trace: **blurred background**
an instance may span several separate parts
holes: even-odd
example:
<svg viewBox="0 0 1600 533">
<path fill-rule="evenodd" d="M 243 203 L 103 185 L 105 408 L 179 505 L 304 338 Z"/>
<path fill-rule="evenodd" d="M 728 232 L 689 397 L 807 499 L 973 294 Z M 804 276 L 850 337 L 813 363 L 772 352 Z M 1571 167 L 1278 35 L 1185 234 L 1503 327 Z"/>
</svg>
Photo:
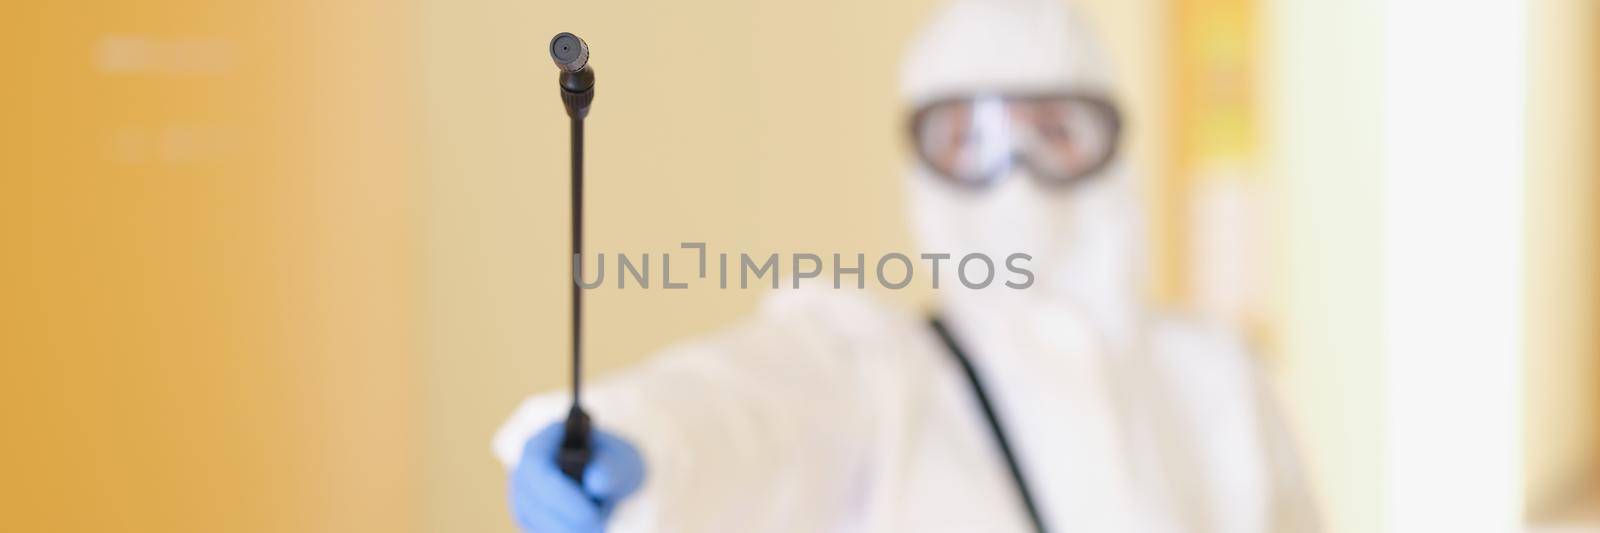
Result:
<svg viewBox="0 0 1600 533">
<path fill-rule="evenodd" d="M 489 453 L 489 436 L 522 396 L 559 387 L 566 377 L 567 129 L 544 47 L 553 33 L 574 30 L 592 45 L 600 85 L 588 128 L 589 244 L 592 250 L 664 253 L 693 240 L 727 251 L 845 250 L 875 254 L 912 249 L 901 200 L 904 108 L 897 98 L 898 55 L 936 1 L 516 2 L 487 0 L 216 2 L 152 0 L 136 3 L 64 1 L 17 4 L 0 24 L 7 78 L 0 90 L 0 376 L 0 530 L 33 531 L 509 531 L 502 470 Z M 1153 301 L 1247 331 L 1289 412 L 1331 531 L 1540 530 L 1598 527 L 1600 500 L 1590 497 L 1600 467 L 1600 160 L 1600 3 L 1578 0 L 1488 3 L 1288 0 L 1082 0 L 1112 54 L 1129 133 L 1127 157 L 1144 181 Z M 623 291 L 601 288 L 590 299 L 590 354 L 595 375 L 630 364 L 673 342 L 717 329 L 754 307 L 758 290 Z M 926 291 L 883 291 L 882 297 L 908 307 L 928 305 Z"/>
</svg>

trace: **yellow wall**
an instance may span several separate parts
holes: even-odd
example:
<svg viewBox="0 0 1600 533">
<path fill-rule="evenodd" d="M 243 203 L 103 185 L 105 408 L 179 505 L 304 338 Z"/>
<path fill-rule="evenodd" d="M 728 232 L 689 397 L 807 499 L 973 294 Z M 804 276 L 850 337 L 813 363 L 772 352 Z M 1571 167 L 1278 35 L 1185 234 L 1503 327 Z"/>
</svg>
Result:
<svg viewBox="0 0 1600 533">
<path fill-rule="evenodd" d="M 0 413 L 1 531 L 406 531 L 413 521 L 415 462 L 413 243 L 414 120 L 411 58 L 404 53 L 411 14 L 367 1 L 230 3 L 154 0 L 141 2 L 26 2 L 9 6 L 0 22 L 0 53 L 8 73 L 0 88 L 0 255 Z"/>
<path fill-rule="evenodd" d="M 589 251 L 673 251 L 681 240 L 699 240 L 726 251 L 863 251 L 869 254 L 909 248 L 901 203 L 903 109 L 897 99 L 898 58 L 906 41 L 936 3 L 931 0 L 789 2 L 720 0 L 670 3 L 642 2 L 620 14 L 611 5 L 581 2 L 514 3 L 452 0 L 423 2 L 427 139 L 426 314 L 424 488 L 428 531 L 509 531 L 501 471 L 488 452 L 488 438 L 521 396 L 563 385 L 567 366 L 567 128 L 544 46 L 557 31 L 574 31 L 590 42 L 598 78 L 596 102 L 588 122 Z M 733 290 L 645 291 L 594 290 L 588 315 L 593 376 L 627 365 L 673 341 L 721 327 L 750 309 L 760 293 Z M 1164 43 L 1161 1 L 1095 0 L 1091 14 L 1110 43 L 1131 113 L 1131 156 L 1147 170 L 1164 150 Z M 895 293 L 898 302 L 915 306 L 926 294 Z"/>
<path fill-rule="evenodd" d="M 1529 58 L 1527 228 L 1525 412 L 1525 490 L 1529 514 L 1537 518 L 1571 503 L 1577 492 L 1591 487 L 1600 453 L 1600 322 L 1600 187 L 1600 162 L 1595 154 L 1600 147 L 1600 88 L 1595 75 L 1600 66 L 1600 4 L 1581 0 L 1550 0 L 1530 3 Z"/>
</svg>

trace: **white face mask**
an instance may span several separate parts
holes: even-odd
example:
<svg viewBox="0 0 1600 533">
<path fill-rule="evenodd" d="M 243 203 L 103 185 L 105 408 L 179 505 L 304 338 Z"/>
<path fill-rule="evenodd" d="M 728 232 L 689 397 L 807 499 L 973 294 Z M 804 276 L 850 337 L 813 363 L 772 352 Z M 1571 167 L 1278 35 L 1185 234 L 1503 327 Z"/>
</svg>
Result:
<svg viewBox="0 0 1600 533">
<path fill-rule="evenodd" d="M 940 272 L 940 305 L 949 312 L 1030 313 L 1042 307 L 1068 308 L 1110 337 L 1124 337 L 1132 329 L 1136 304 L 1136 280 L 1142 278 L 1137 201 L 1132 184 L 1116 160 L 1079 184 L 1063 189 L 1044 186 L 1021 165 L 986 188 L 974 191 L 951 183 L 914 160 L 906 182 L 914 233 L 925 253 L 949 253 L 954 257 Z M 1080 93 L 1109 94 L 1109 76 L 1097 44 L 1082 21 L 1059 0 L 957 0 L 942 11 L 913 44 L 902 65 L 902 94 L 913 107 L 955 95 Z M 955 263 L 967 253 L 985 253 L 995 262 L 996 280 L 984 289 L 968 289 L 959 282 Z M 1002 282 L 1025 280 L 1006 269 L 1006 258 L 1020 252 L 1033 258 L 1019 263 L 1034 274 L 1034 284 L 1026 289 L 1012 289 Z M 982 279 L 981 265 L 973 265 L 968 279 Z"/>
</svg>

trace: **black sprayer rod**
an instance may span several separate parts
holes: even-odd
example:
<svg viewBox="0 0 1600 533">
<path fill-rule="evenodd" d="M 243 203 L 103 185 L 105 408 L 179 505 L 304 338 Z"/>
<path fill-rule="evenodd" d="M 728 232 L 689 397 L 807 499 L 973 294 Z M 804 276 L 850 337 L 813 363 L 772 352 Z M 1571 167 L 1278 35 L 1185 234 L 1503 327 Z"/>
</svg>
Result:
<svg viewBox="0 0 1600 533">
<path fill-rule="evenodd" d="M 573 275 L 576 279 L 582 275 L 583 239 L 583 156 L 584 122 L 582 118 L 571 118 L 571 245 L 573 261 Z M 571 382 L 572 404 L 575 408 L 581 405 L 582 349 L 583 288 L 575 279 L 571 286 L 571 356 Z"/>
<path fill-rule="evenodd" d="M 584 121 L 594 97 L 594 72 L 588 65 L 589 51 L 586 43 L 573 34 L 563 32 L 555 36 L 550 43 L 550 53 L 560 72 L 558 80 L 562 102 L 570 118 L 571 134 L 571 212 L 572 285 L 571 290 L 572 404 L 565 422 L 563 439 L 556 460 L 564 474 L 581 484 L 584 470 L 591 456 L 590 440 L 591 420 L 581 407 L 582 343 L 582 301 L 583 289 L 578 282 L 582 275 L 583 231 L 583 155 Z"/>
</svg>

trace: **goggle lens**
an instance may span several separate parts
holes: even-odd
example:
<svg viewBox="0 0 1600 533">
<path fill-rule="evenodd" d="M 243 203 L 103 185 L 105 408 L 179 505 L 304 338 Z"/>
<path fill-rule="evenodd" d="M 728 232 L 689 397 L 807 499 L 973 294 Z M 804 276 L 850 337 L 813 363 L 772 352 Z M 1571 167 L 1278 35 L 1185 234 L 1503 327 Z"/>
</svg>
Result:
<svg viewBox="0 0 1600 533">
<path fill-rule="evenodd" d="M 1003 176 L 1016 164 L 1026 165 L 1036 177 L 1050 184 L 1068 184 L 1087 178 L 1109 162 L 1116 151 L 1120 122 L 1115 107 L 1105 100 L 1079 96 L 1033 96 L 1023 97 L 984 96 L 939 101 L 919 109 L 912 117 L 912 135 L 917 154 L 925 164 L 941 176 L 966 186 L 985 186 Z"/>
</svg>

